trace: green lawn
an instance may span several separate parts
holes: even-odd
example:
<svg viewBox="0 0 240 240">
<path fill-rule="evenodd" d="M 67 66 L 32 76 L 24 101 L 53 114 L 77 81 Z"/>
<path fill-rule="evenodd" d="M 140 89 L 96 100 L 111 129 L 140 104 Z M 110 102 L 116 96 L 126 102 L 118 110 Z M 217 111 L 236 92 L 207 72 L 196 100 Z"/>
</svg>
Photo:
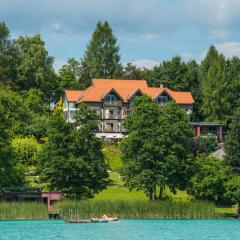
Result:
<svg viewBox="0 0 240 240">
<path fill-rule="evenodd" d="M 108 166 L 110 171 L 109 173 L 109 177 L 112 181 L 111 186 L 108 186 L 108 188 L 95 196 L 94 199 L 109 200 L 113 199 L 116 200 L 143 200 L 148 199 L 144 193 L 143 191 L 129 191 L 129 189 L 125 187 L 124 188 L 124 183 L 121 177 L 120 173 L 124 165 L 123 164 L 121 157 L 121 153 L 117 144 L 105 144 L 103 149 L 104 157 L 105 155 L 105 160 Z M 170 192 L 169 189 L 166 189 L 164 194 L 170 196 L 171 199 L 184 201 L 188 201 L 189 199 L 189 195 L 184 191 L 177 191 L 177 194 L 175 195 Z"/>
<path fill-rule="evenodd" d="M 121 158 L 121 153 L 117 144 L 105 144 L 103 150 L 106 162 L 110 171 L 109 173 L 109 177 L 112 181 L 111 186 L 108 186 L 107 189 L 95 195 L 94 200 L 114 200 L 119 201 L 124 200 L 128 201 L 143 200 L 149 200 L 146 196 L 143 191 L 131 191 L 126 187 L 124 187 L 124 183 L 120 174 L 123 167 L 123 162 Z M 169 196 L 173 200 L 178 201 L 182 201 L 187 202 L 191 200 L 191 197 L 185 192 L 187 191 L 182 191 L 178 190 L 176 194 L 172 194 L 169 189 L 165 189 L 165 195 Z M 227 216 L 231 216 L 234 212 L 231 207 L 226 207 L 218 206 L 216 211 Z"/>
<path fill-rule="evenodd" d="M 120 171 L 123 167 L 123 163 L 121 157 L 121 153 L 117 144 L 105 144 L 102 151 L 103 151 L 105 158 L 106 163 L 107 163 L 109 170 L 114 171 Z"/>
<path fill-rule="evenodd" d="M 105 190 L 104 190 L 100 193 L 96 195 L 95 194 L 94 200 L 133 200 L 146 200 L 148 199 L 144 193 L 145 192 L 139 191 L 129 191 L 129 189 L 125 187 L 111 186 L 110 186 Z"/>
</svg>

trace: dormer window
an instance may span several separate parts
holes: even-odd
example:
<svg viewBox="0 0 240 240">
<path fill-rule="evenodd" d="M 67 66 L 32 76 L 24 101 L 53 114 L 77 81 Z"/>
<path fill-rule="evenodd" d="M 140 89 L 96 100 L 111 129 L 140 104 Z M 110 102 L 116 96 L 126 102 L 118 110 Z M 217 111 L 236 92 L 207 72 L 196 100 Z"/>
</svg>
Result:
<svg viewBox="0 0 240 240">
<path fill-rule="evenodd" d="M 169 100 L 167 96 L 159 96 L 157 99 L 157 103 L 160 105 L 166 105 L 168 101 Z"/>
<path fill-rule="evenodd" d="M 120 96 L 114 91 L 109 92 L 106 96 L 105 96 L 103 104 L 105 105 L 103 106 L 121 106 L 122 102 Z"/>
<path fill-rule="evenodd" d="M 107 94 L 106 100 L 109 101 L 117 101 L 118 100 L 117 96 L 113 94 L 109 94 L 108 96 Z"/>
</svg>

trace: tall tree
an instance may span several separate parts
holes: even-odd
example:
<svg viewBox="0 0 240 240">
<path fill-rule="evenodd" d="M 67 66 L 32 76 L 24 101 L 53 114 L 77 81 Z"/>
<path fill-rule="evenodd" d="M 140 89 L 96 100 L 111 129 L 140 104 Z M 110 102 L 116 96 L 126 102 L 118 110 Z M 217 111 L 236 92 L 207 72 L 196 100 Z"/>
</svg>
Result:
<svg viewBox="0 0 240 240">
<path fill-rule="evenodd" d="M 150 199 L 156 199 L 158 186 L 160 189 L 159 198 L 162 198 L 165 186 L 167 186 L 174 192 L 176 187 L 184 188 L 191 174 L 191 169 L 192 163 L 190 147 L 188 143 L 188 138 L 191 137 L 191 131 L 186 113 L 173 103 L 162 109 L 147 96 L 137 98 L 131 113 L 125 122 L 125 126 L 129 131 L 128 138 L 124 139 L 122 145 L 123 159 L 125 163 L 124 178 L 127 184 L 131 189 L 144 190 Z"/>
<path fill-rule="evenodd" d="M 76 59 L 72 58 L 68 59 L 67 63 L 63 65 L 59 71 L 59 81 L 60 87 L 62 90 L 67 89 L 78 89 L 80 84 L 80 79 L 81 69 L 80 64 Z"/>
<path fill-rule="evenodd" d="M 203 119 L 203 117 L 201 111 L 202 98 L 201 94 L 200 85 L 199 66 L 196 61 L 193 60 L 186 63 L 187 71 L 185 77 L 186 77 L 186 81 L 187 87 L 186 85 L 185 91 L 190 91 L 192 94 L 194 100 L 193 111 L 192 115 L 191 116 L 191 120 L 196 121 L 202 121 Z"/>
<path fill-rule="evenodd" d="M 218 53 L 217 49 L 213 46 L 211 46 L 204 60 L 202 61 L 200 70 L 201 76 L 201 84 L 202 104 L 201 108 L 205 118 L 211 121 L 216 121 L 225 122 L 229 113 L 230 106 L 229 105 L 229 101 L 228 88 L 226 76 L 226 62 L 224 56 Z"/>
<path fill-rule="evenodd" d="M 10 85 L 12 80 L 16 79 L 16 68 L 18 60 L 17 48 L 16 47 L 14 41 L 10 40 L 10 34 L 9 30 L 5 24 L 4 22 L 0 22 L 0 83 L 6 84 Z"/>
<path fill-rule="evenodd" d="M 39 158 L 40 162 L 39 167 L 41 178 L 43 182 L 48 182 L 51 190 L 59 190 L 64 192 L 67 197 L 74 198 L 84 198 L 93 197 L 94 193 L 98 192 L 105 188 L 107 181 L 107 174 L 106 167 L 101 149 L 101 141 L 95 135 L 97 128 L 96 116 L 85 106 L 80 105 L 79 111 L 76 112 L 76 123 L 72 125 L 73 124 L 66 123 L 61 114 L 57 112 L 54 114 L 49 133 L 49 140 L 44 146 Z"/>
<path fill-rule="evenodd" d="M 88 45 L 83 59 L 81 63 L 82 72 L 81 75 L 81 83 L 83 87 L 89 86 L 92 78 L 113 78 L 117 77 L 121 75 L 121 68 L 119 50 L 116 37 L 114 36 L 111 28 L 107 21 L 103 22 L 99 22 L 96 27 L 95 31 L 93 32 L 91 41 Z"/>
<path fill-rule="evenodd" d="M 227 73 L 228 87 L 229 101 L 231 114 L 232 117 L 240 104 L 240 58 L 238 57 L 234 57 L 232 58 L 227 60 Z"/>
<path fill-rule="evenodd" d="M 230 129 L 226 137 L 225 144 L 224 144 L 226 156 L 225 155 L 225 160 L 226 164 L 232 167 L 235 173 L 240 174 L 240 110 L 238 110 L 233 117 L 230 125 Z"/>
<path fill-rule="evenodd" d="M 52 65 L 53 63 L 53 58 L 49 56 L 47 50 L 46 50 L 44 41 L 41 39 L 40 35 L 36 35 L 31 37 L 19 37 L 17 40 L 17 44 L 19 49 L 19 53 L 20 61 L 17 67 L 17 77 L 13 85 L 14 89 L 19 91 L 24 90 L 28 90 L 32 88 L 38 89 L 42 91 L 47 102 L 50 102 L 52 94 L 57 87 L 56 76 Z"/>
</svg>

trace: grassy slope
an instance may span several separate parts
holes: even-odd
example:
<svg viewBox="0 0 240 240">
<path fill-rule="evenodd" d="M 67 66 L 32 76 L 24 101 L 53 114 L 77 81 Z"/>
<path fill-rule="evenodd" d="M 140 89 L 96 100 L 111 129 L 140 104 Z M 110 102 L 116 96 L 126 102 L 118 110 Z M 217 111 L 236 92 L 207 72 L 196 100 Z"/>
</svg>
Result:
<svg viewBox="0 0 240 240">
<path fill-rule="evenodd" d="M 121 153 L 117 144 L 105 144 L 103 148 L 103 152 L 105 157 L 105 160 L 108 166 L 109 170 L 118 172 L 119 170 L 120 172 L 123 167 L 123 163 L 121 157 Z"/>
<path fill-rule="evenodd" d="M 103 150 L 103 152 L 105 156 L 105 160 L 107 164 L 110 171 L 109 176 L 109 177 L 112 181 L 112 186 L 109 186 L 107 189 L 96 195 L 94 199 L 101 200 L 136 200 L 146 200 L 147 198 L 143 191 L 129 191 L 129 189 L 125 187 L 124 188 L 124 183 L 121 177 L 120 173 L 124 166 L 121 157 L 121 153 L 117 144 L 105 144 Z M 187 193 L 183 191 L 177 191 L 176 195 L 172 194 L 168 189 L 165 192 L 165 194 L 176 200 L 181 200 L 186 201 L 190 198 L 189 197 Z"/>
<path fill-rule="evenodd" d="M 147 198 L 143 191 L 129 191 L 129 189 L 123 186 L 125 184 L 121 178 L 120 173 L 124 165 L 121 158 L 121 153 L 117 144 L 106 144 L 103 149 L 103 152 L 105 156 L 105 160 L 110 170 L 109 177 L 113 182 L 113 186 L 108 186 L 108 188 L 95 196 L 94 199 L 97 200 L 147 200 Z M 166 188 L 165 194 L 169 196 L 174 200 L 179 201 L 190 201 L 190 196 L 184 191 L 177 191 L 177 194 L 173 194 Z M 218 206 L 217 211 L 221 213 L 232 214 L 234 210 L 230 207 L 226 207 Z"/>
</svg>

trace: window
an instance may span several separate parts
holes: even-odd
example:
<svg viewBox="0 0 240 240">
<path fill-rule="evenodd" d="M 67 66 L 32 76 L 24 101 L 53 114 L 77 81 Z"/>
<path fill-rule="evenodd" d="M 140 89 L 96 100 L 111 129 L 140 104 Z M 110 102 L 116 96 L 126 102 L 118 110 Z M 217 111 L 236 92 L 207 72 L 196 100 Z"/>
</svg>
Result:
<svg viewBox="0 0 240 240">
<path fill-rule="evenodd" d="M 168 97 L 166 96 L 159 96 L 157 99 L 157 103 L 160 105 L 165 105 L 168 101 Z"/>
<path fill-rule="evenodd" d="M 67 102 L 65 99 L 64 104 L 64 108 L 66 109 L 68 107 Z"/>
<path fill-rule="evenodd" d="M 112 94 L 108 94 L 110 95 L 107 95 L 106 100 L 109 101 L 117 101 L 118 100 L 116 96 L 117 95 Z"/>
<path fill-rule="evenodd" d="M 70 115 L 69 113 L 69 118 L 70 122 L 72 120 L 74 120 L 75 112 L 76 111 L 69 111 Z"/>
</svg>

